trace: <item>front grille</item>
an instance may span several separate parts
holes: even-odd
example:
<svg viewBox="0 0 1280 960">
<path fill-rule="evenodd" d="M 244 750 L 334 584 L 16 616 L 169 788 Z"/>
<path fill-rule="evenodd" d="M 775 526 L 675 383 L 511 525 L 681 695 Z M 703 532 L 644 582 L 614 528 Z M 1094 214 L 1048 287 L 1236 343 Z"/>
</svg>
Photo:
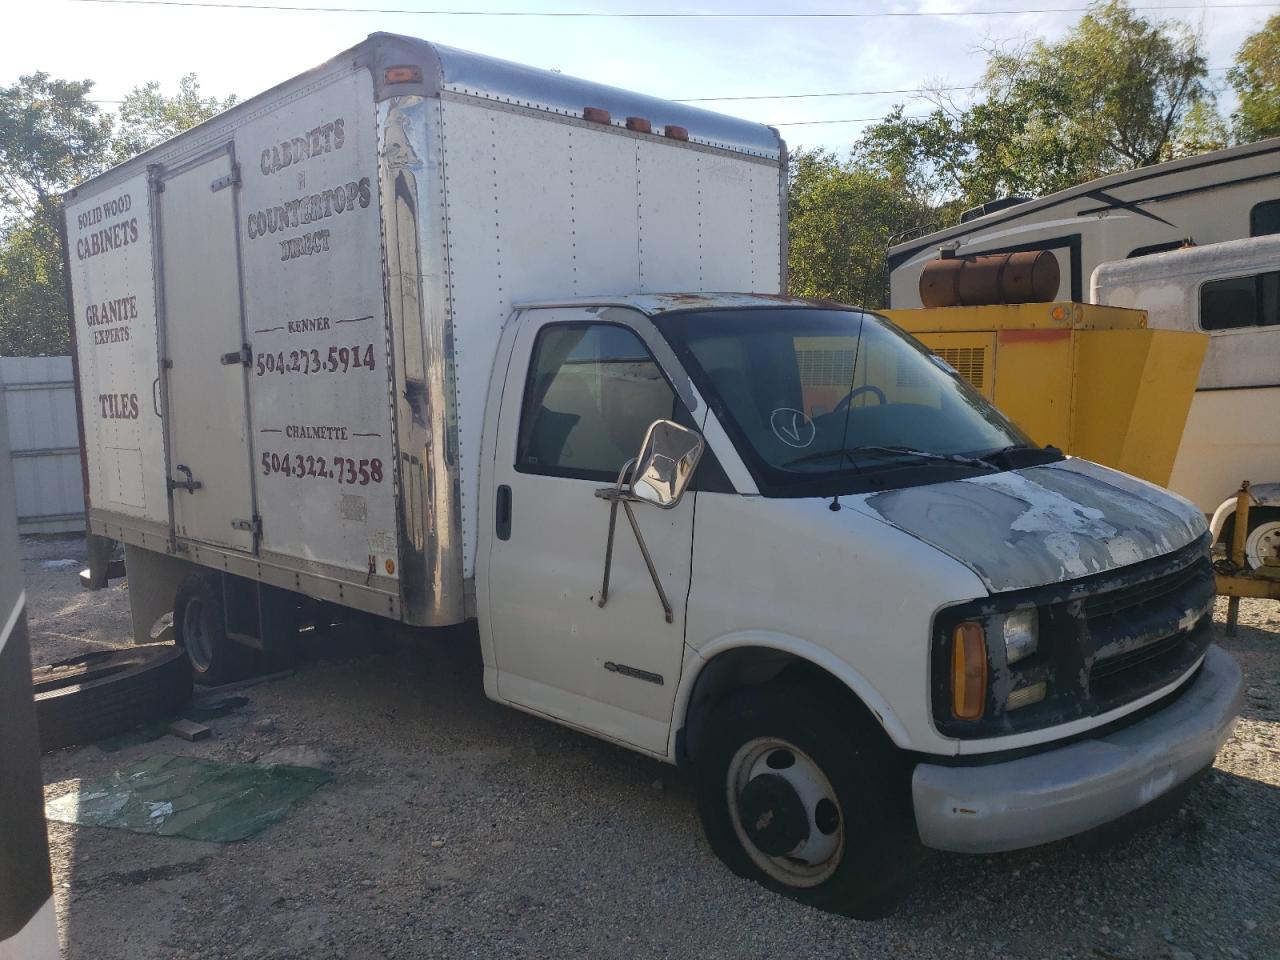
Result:
<svg viewBox="0 0 1280 960">
<path fill-rule="evenodd" d="M 1182 635 L 1176 633 L 1131 650 L 1097 661 L 1090 672 L 1094 683 L 1125 672 L 1142 664 L 1176 652 L 1185 639 Z"/>
<path fill-rule="evenodd" d="M 1092 647 L 1092 664 L 1089 670 L 1090 693 L 1103 709 L 1115 708 L 1171 683 L 1191 666 L 1210 644 L 1209 612 L 1215 590 L 1213 571 L 1208 557 L 1201 551 L 1176 568 L 1122 587 L 1086 596 L 1081 604 L 1087 648 Z"/>
<path fill-rule="evenodd" d="M 937 621 L 932 683 L 935 725 L 947 735 L 972 738 L 1030 731 L 1107 713 L 1171 685 L 1188 672 L 1207 649 L 1212 639 L 1211 607 L 1215 585 L 1206 536 L 1170 554 L 1066 583 L 1033 589 L 953 608 Z M 1040 642 L 1038 651 L 1016 664 L 1006 664 L 1002 648 L 991 649 L 992 679 L 985 716 L 975 721 L 960 721 L 950 718 L 949 636 L 955 625 L 963 620 L 1034 606 L 1039 612 Z M 1009 692 L 1044 681 L 1047 696 L 1038 703 L 1012 710 L 1005 709 Z"/>
<path fill-rule="evenodd" d="M 1207 558 L 1202 558 L 1200 562 L 1193 561 L 1184 567 L 1145 582 L 1088 596 L 1084 601 L 1084 613 L 1091 626 L 1104 624 L 1107 618 L 1117 615 L 1143 604 L 1178 602 L 1185 592 L 1207 576 L 1211 577 Z"/>
</svg>

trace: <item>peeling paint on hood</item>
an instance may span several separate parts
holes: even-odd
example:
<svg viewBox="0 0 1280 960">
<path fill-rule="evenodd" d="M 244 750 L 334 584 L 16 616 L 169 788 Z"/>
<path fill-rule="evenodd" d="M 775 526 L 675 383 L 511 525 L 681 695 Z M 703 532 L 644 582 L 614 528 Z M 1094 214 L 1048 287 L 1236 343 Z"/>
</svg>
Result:
<svg viewBox="0 0 1280 960">
<path fill-rule="evenodd" d="M 1206 532 L 1205 519 L 1193 505 L 1161 488 L 1090 462 L 1072 458 L 1055 463 L 951 482 L 887 491 L 844 500 L 946 553 L 974 571 L 993 593 L 1071 580 L 1164 555 L 1185 546 Z"/>
</svg>

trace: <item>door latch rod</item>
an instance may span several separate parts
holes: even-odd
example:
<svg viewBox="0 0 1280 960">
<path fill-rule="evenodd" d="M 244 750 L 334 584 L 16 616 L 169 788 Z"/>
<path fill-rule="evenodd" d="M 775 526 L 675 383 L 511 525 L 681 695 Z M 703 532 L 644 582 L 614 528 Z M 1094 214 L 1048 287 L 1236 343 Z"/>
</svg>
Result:
<svg viewBox="0 0 1280 960">
<path fill-rule="evenodd" d="M 172 493 L 177 489 L 183 489 L 188 492 L 192 492 L 203 487 L 202 482 L 195 480 L 189 467 L 182 464 L 178 464 L 174 466 L 178 472 L 184 474 L 186 480 L 176 480 L 170 477 L 167 481 L 168 492 Z"/>
</svg>

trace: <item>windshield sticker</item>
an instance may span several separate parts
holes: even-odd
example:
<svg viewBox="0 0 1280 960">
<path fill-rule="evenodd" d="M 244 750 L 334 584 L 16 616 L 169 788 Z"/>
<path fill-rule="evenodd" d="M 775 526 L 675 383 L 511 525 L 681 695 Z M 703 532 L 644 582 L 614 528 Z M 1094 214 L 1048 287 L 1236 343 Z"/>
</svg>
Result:
<svg viewBox="0 0 1280 960">
<path fill-rule="evenodd" d="M 792 447 L 805 448 L 812 444 L 816 436 L 816 428 L 813 422 L 803 411 L 791 408 L 778 408 L 773 411 L 770 418 L 771 429 L 782 442 Z"/>
</svg>

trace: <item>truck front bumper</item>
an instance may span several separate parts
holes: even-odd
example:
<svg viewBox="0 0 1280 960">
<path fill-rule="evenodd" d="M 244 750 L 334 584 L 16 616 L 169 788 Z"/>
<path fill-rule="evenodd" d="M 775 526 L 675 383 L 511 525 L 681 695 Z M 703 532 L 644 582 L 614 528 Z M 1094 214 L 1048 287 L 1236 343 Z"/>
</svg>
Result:
<svg viewBox="0 0 1280 960">
<path fill-rule="evenodd" d="M 1209 648 L 1198 674 L 1173 702 L 1144 719 L 1101 736 L 1021 758 L 979 766 L 945 766 L 923 763 L 915 767 L 912 784 L 914 806 L 920 840 L 928 847 L 955 852 L 986 853 L 1017 849 L 1054 841 L 1090 830 L 1146 805 L 1211 764 L 1219 748 L 1229 736 L 1242 702 L 1242 676 L 1234 660 L 1216 645 Z"/>
</svg>

